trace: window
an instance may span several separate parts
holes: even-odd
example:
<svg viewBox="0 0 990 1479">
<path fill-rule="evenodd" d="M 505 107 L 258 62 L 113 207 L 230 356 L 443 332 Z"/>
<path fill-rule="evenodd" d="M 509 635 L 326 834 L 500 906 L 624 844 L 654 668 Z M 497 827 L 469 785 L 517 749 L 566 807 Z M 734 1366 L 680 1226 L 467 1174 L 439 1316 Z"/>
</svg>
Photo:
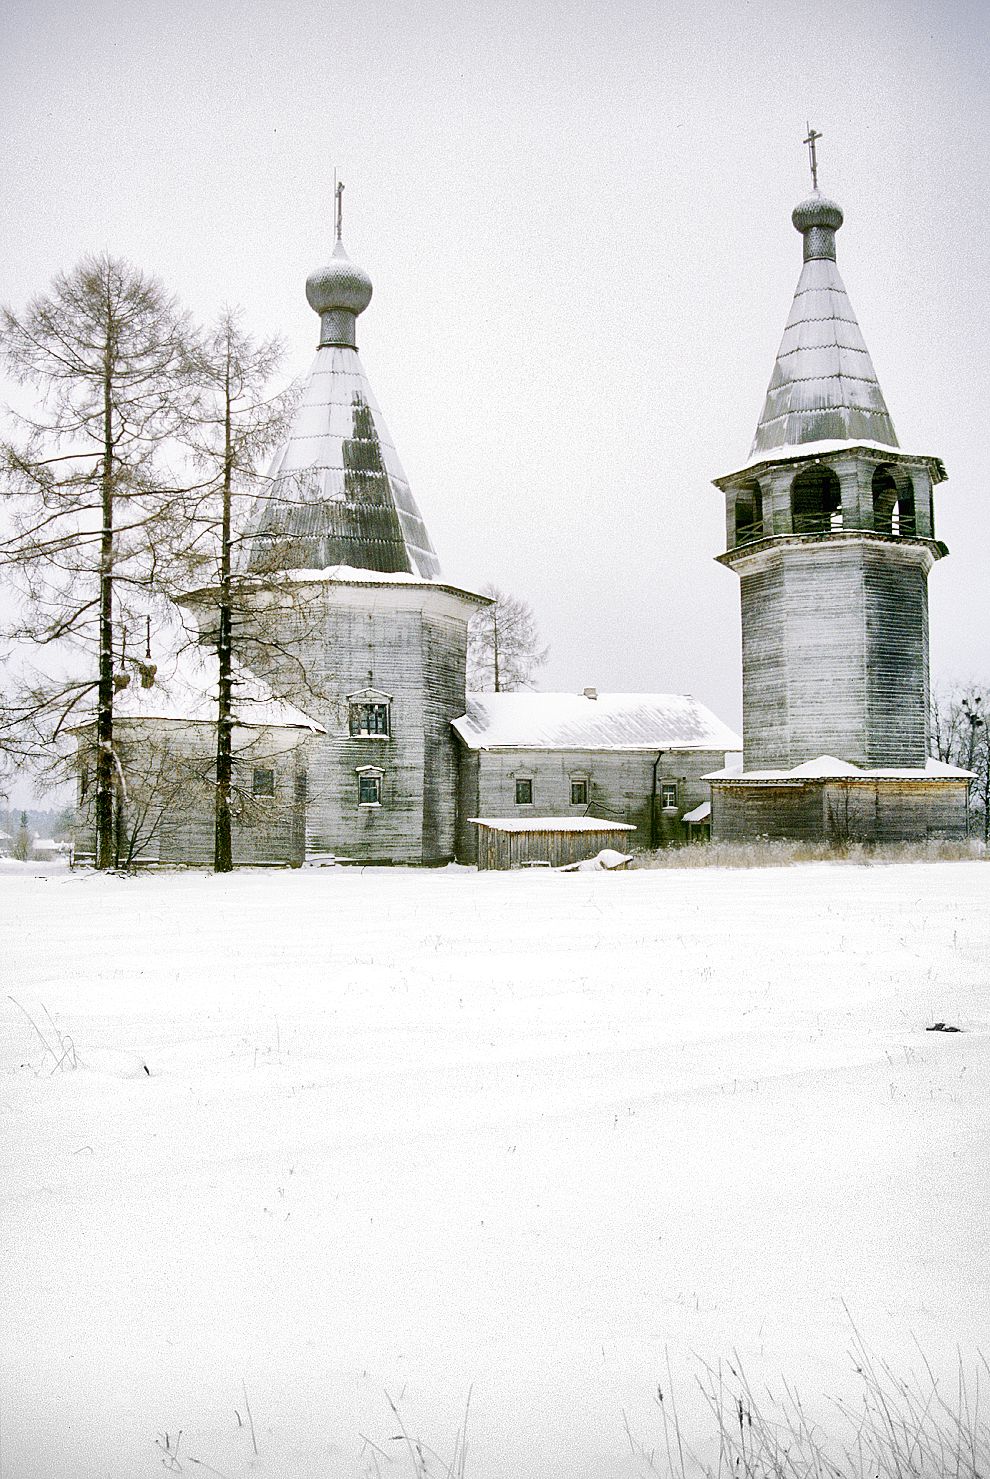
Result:
<svg viewBox="0 0 990 1479">
<path fill-rule="evenodd" d="M 677 787 L 676 783 L 663 783 L 661 786 L 661 804 L 664 809 L 669 808 L 677 809 Z"/>
<path fill-rule="evenodd" d="M 359 775 L 359 804 L 364 805 L 381 805 L 381 775 L 367 773 Z"/>
<path fill-rule="evenodd" d="M 390 737 L 390 703 L 388 699 L 377 697 L 367 697 L 351 698 L 349 706 L 349 729 L 352 737 Z"/>
<path fill-rule="evenodd" d="M 586 806 L 588 802 L 588 781 L 584 778 L 573 778 L 570 783 L 570 804 L 573 806 Z"/>
<path fill-rule="evenodd" d="M 515 782 L 515 800 L 517 805 L 531 805 L 533 802 L 533 783 L 531 778 L 517 778 Z"/>
<path fill-rule="evenodd" d="M 382 783 L 385 772 L 376 767 L 367 766 L 359 768 L 356 772 L 358 776 L 358 801 L 360 806 L 371 807 L 379 807 L 382 803 Z"/>
<path fill-rule="evenodd" d="M 83 763 L 80 769 L 80 802 L 84 801 L 88 793 L 90 780 L 88 764 Z"/>
<path fill-rule="evenodd" d="M 270 768 L 255 767 L 253 773 L 252 793 L 256 796 L 262 796 L 273 797 L 275 793 L 274 776 L 274 770 Z"/>
</svg>

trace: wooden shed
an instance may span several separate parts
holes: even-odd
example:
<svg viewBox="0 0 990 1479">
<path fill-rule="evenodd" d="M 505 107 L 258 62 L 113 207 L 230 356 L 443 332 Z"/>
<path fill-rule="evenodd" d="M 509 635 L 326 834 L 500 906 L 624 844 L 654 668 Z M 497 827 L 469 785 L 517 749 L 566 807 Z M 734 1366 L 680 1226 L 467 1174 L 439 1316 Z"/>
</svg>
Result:
<svg viewBox="0 0 990 1479">
<path fill-rule="evenodd" d="M 605 848 L 616 848 L 634 828 L 631 824 L 614 822 L 588 817 L 568 818 L 549 817 L 519 819 L 471 818 L 478 835 L 477 862 L 479 870 L 506 870 L 527 865 L 563 866 L 593 857 Z"/>
</svg>

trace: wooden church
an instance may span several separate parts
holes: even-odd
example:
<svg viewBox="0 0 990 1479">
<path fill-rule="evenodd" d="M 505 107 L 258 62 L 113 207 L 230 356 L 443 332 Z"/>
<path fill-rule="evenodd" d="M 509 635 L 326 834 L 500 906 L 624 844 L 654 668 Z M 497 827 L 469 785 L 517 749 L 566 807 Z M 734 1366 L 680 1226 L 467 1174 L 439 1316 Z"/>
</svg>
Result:
<svg viewBox="0 0 990 1479">
<path fill-rule="evenodd" d="M 300 863 L 308 859 L 434 864 L 477 857 L 477 827 L 499 819 L 544 835 L 555 819 L 598 818 L 627 828 L 631 846 L 662 846 L 710 832 L 719 841 L 773 837 L 879 841 L 967 835 L 968 774 L 929 759 L 928 572 L 947 551 L 935 536 L 933 491 L 946 475 L 939 458 L 902 451 L 835 261 L 842 210 L 818 190 L 812 134 L 813 194 L 792 213 L 803 242 L 804 264 L 749 458 L 743 467 L 716 480 L 726 503 L 726 551 L 717 558 L 741 578 L 744 714 L 742 742 L 693 697 L 649 694 L 466 694 L 467 624 L 487 599 L 443 580 L 436 555 L 357 352 L 357 321 L 373 296 L 370 278 L 346 256 L 339 225 L 330 264 L 310 275 L 305 293 L 321 324 L 317 353 L 292 424 L 240 540 L 234 752 L 238 802 L 232 839 L 235 863 Z M 127 843 L 136 862 L 211 863 L 215 702 L 209 654 L 216 593 L 204 588 L 182 597 L 205 639 L 198 662 L 119 699 L 118 758 L 131 813 L 152 818 Z M 92 837 L 92 800 L 86 785 L 92 726 L 80 727 L 79 855 Z"/>
<path fill-rule="evenodd" d="M 818 190 L 815 133 L 811 134 L 813 194 L 796 207 L 791 218 L 803 241 L 803 266 L 748 460 L 739 470 L 714 480 L 725 496 L 727 550 L 717 558 L 740 577 L 743 675 L 743 756 L 741 766 L 712 774 L 712 836 L 723 841 L 756 836 L 875 841 L 965 837 L 969 774 L 929 758 L 928 573 L 948 549 L 936 538 L 934 490 L 947 476 L 939 457 L 902 451 L 867 349 L 836 264 L 836 233 L 844 221 L 841 208 Z"/>
</svg>

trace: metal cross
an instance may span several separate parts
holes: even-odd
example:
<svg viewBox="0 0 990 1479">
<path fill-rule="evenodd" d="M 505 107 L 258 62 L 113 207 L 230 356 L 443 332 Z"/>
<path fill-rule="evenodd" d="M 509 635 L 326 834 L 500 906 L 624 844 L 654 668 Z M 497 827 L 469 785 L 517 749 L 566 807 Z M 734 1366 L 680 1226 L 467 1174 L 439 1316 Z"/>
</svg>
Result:
<svg viewBox="0 0 990 1479">
<path fill-rule="evenodd" d="M 809 147 L 811 171 L 812 173 L 813 189 L 818 191 L 817 170 L 816 141 L 822 137 L 821 133 L 814 130 L 809 123 L 808 128 L 808 135 L 803 142 Z"/>
<path fill-rule="evenodd" d="M 336 205 L 336 239 L 339 243 L 342 237 L 342 198 L 344 187 L 343 182 L 338 182 L 335 173 L 335 190 L 334 190 Z"/>
</svg>

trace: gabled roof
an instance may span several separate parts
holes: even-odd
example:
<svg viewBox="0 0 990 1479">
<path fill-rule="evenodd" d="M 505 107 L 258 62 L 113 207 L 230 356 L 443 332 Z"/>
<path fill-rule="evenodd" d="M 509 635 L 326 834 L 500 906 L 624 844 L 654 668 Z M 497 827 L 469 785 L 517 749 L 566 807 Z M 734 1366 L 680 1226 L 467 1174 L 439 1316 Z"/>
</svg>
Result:
<svg viewBox="0 0 990 1479">
<path fill-rule="evenodd" d="M 721 752 L 742 750 L 742 740 L 703 705 L 689 695 L 599 693 L 596 699 L 573 693 L 512 692 L 468 694 L 466 714 L 452 723 L 463 744 L 472 750 L 495 749 L 590 750 L 629 751 L 671 749 Z"/>
<path fill-rule="evenodd" d="M 866 440 L 896 449 L 896 434 L 865 343 L 835 261 L 835 232 L 842 223 L 842 212 L 835 203 L 817 192 L 793 211 L 794 225 L 803 234 L 805 259 L 749 458 L 780 448 L 827 440 Z"/>
</svg>

